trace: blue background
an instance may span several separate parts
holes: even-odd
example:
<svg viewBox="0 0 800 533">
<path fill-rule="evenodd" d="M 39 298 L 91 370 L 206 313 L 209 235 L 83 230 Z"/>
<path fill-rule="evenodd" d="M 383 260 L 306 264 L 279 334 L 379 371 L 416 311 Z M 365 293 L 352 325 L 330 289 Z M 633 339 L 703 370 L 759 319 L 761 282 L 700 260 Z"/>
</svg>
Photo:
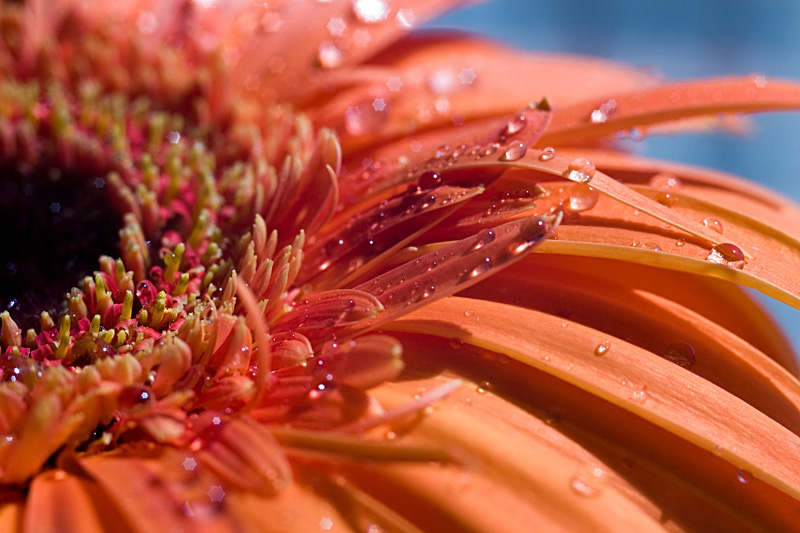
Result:
<svg viewBox="0 0 800 533">
<path fill-rule="evenodd" d="M 654 70 L 670 78 L 680 79 L 737 74 L 756 74 L 800 80 L 800 5 L 799 1 L 732 0 L 728 1 L 652 0 L 494 0 L 459 9 L 434 20 L 427 27 L 456 28 L 488 36 L 523 49 L 574 53 L 603 57 Z M 733 173 L 764 184 L 800 202 L 800 141 L 796 133 L 800 130 L 800 112 L 756 115 L 749 135 L 741 136 L 723 133 L 649 137 L 637 148 L 642 155 L 705 166 Z M 796 348 L 800 352 L 800 312 L 764 297 L 790 336 Z"/>
</svg>

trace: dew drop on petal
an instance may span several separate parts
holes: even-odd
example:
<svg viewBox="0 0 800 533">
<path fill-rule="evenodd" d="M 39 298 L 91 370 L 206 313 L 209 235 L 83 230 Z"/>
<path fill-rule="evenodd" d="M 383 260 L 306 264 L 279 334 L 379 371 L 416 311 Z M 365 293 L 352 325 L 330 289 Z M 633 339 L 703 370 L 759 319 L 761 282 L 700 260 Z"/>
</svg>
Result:
<svg viewBox="0 0 800 533">
<path fill-rule="evenodd" d="M 634 391 L 630 393 L 630 398 L 635 401 L 640 402 L 644 402 L 647 398 L 647 387 L 643 386 L 640 390 Z"/>
<path fill-rule="evenodd" d="M 481 153 L 482 156 L 488 156 L 493 154 L 497 151 L 499 147 L 499 143 L 491 143 L 482 150 Z"/>
<path fill-rule="evenodd" d="M 476 235 L 476 241 L 471 249 L 476 250 L 482 248 L 495 240 L 496 236 L 494 230 L 487 229 L 483 230 Z"/>
<path fill-rule="evenodd" d="M 683 238 L 679 238 L 675 243 L 676 246 L 681 247 L 685 246 L 686 242 Z"/>
<path fill-rule="evenodd" d="M 667 207 L 671 207 L 676 204 L 677 199 L 675 195 L 670 193 L 664 192 L 658 192 L 655 197 L 656 202 Z"/>
<path fill-rule="evenodd" d="M 526 124 L 526 117 L 524 113 L 519 113 L 509 120 L 504 131 L 504 133 L 506 136 L 515 134 L 521 131 L 525 128 Z"/>
<path fill-rule="evenodd" d="M 738 269 L 740 270 L 744 268 L 745 262 L 744 252 L 737 246 L 731 243 L 722 243 L 712 247 L 712 248 L 706 259 L 711 262 L 722 265 Z"/>
<path fill-rule="evenodd" d="M 488 257 L 485 257 L 482 261 L 475 266 L 472 270 L 468 272 L 467 277 L 469 278 L 473 278 L 483 274 L 492 268 L 493 264 L 492 260 Z"/>
<path fill-rule="evenodd" d="M 605 472 L 599 467 L 592 468 L 585 466 L 580 468 L 578 472 L 574 475 L 570 481 L 570 487 L 575 493 L 583 497 L 597 497 L 602 490 L 605 476 Z"/>
<path fill-rule="evenodd" d="M 748 471 L 744 469 L 739 469 L 737 472 L 737 478 L 739 482 L 744 484 L 748 483 L 753 480 L 753 475 Z"/>
<path fill-rule="evenodd" d="M 684 368 L 689 368 L 694 365 L 696 356 L 694 348 L 690 344 L 683 342 L 675 342 L 668 346 L 663 355 L 664 359 L 665 359 Z"/>
<path fill-rule="evenodd" d="M 610 349 L 610 345 L 609 341 L 603 341 L 603 342 L 597 345 L 594 350 L 594 354 L 598 356 L 602 356 L 606 354 L 609 350 Z"/>
<path fill-rule="evenodd" d="M 474 315 L 474 310 L 467 310 L 464 312 L 464 316 L 466 317 L 470 317 Z"/>
<path fill-rule="evenodd" d="M 418 186 L 421 190 L 434 188 L 438 186 L 442 183 L 442 178 L 437 172 L 433 171 L 426 171 L 421 174 L 418 180 Z"/>
<path fill-rule="evenodd" d="M 595 166 L 592 161 L 584 157 L 578 157 L 571 161 L 567 171 L 567 177 L 571 180 L 580 183 L 587 183 L 595 176 Z"/>
<path fill-rule="evenodd" d="M 500 158 L 501 161 L 515 161 L 521 159 L 525 154 L 527 150 L 526 146 L 523 142 L 519 141 L 513 141 L 509 146 Z"/>
<path fill-rule="evenodd" d="M 454 337 L 449 339 L 449 344 L 452 349 L 458 349 L 462 347 L 463 345 L 463 341 L 458 338 Z"/>
<path fill-rule="evenodd" d="M 568 211 L 575 212 L 580 212 L 588 210 L 594 207 L 598 202 L 600 194 L 597 190 L 585 184 L 581 183 L 575 185 L 570 192 L 568 200 L 564 206 Z"/>
<path fill-rule="evenodd" d="M 484 394 L 490 390 L 491 388 L 491 383 L 487 381 L 482 381 L 478 386 L 475 391 L 480 394 Z"/>
<path fill-rule="evenodd" d="M 703 225 L 708 228 L 720 234 L 723 234 L 723 227 L 721 221 L 716 218 L 712 217 L 707 217 L 703 219 Z"/>
<path fill-rule="evenodd" d="M 539 157 L 540 161 L 548 161 L 554 158 L 556 154 L 555 148 L 551 147 L 545 147 Z"/>
</svg>

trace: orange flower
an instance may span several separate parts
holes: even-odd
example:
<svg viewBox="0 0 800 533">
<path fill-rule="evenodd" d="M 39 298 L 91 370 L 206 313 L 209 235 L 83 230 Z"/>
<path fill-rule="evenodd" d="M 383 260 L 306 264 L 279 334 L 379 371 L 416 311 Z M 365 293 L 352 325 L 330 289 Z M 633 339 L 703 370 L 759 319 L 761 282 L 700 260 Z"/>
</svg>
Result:
<svg viewBox="0 0 800 533">
<path fill-rule="evenodd" d="M 336 0 L 249 5 L 181 0 L 108 4 L 66 1 L 0 7 L 0 153 L 3 225 L 9 242 L 0 279 L 0 433 L 1 529 L 36 531 L 277 530 L 448 531 L 796 529 L 800 512 L 798 364 L 789 344 L 741 284 L 798 307 L 800 286 L 791 274 L 800 262 L 798 208 L 778 196 L 721 173 L 635 157 L 619 146 L 618 132 L 708 127 L 709 115 L 800 108 L 800 85 L 759 76 L 672 84 L 620 65 L 585 59 L 526 55 L 466 36 L 403 36 L 413 24 L 456 1 Z"/>
</svg>

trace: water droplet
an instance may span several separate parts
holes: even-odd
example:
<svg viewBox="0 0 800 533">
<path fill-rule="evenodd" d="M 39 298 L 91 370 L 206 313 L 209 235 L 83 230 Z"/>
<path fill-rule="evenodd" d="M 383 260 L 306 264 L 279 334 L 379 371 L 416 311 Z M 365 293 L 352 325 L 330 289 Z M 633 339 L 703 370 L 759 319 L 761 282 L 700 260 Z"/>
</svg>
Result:
<svg viewBox="0 0 800 533">
<path fill-rule="evenodd" d="M 567 177 L 571 180 L 580 183 L 587 183 L 594 177 L 595 171 L 595 166 L 592 161 L 584 157 L 579 157 L 570 162 L 567 172 Z"/>
<path fill-rule="evenodd" d="M 449 343 L 450 347 L 453 349 L 458 349 L 462 347 L 463 346 L 463 342 L 460 338 L 452 337 L 454 338 L 450 338 Z"/>
<path fill-rule="evenodd" d="M 321 43 L 318 50 L 317 58 L 320 64 L 324 68 L 334 68 L 340 66 L 344 60 L 341 50 L 333 43 L 326 41 Z"/>
<path fill-rule="evenodd" d="M 513 117 L 508 122 L 504 131 L 504 135 L 507 136 L 513 135 L 523 130 L 526 126 L 526 117 L 524 113 L 520 112 Z"/>
<path fill-rule="evenodd" d="M 489 244 L 495 240 L 496 236 L 494 230 L 486 229 L 488 230 L 483 230 L 476 235 L 476 243 L 472 246 L 471 250 L 477 250 Z"/>
<path fill-rule="evenodd" d="M 729 243 L 722 243 L 712 247 L 712 248 L 706 259 L 711 262 L 722 265 L 738 269 L 740 270 L 744 268 L 745 262 L 744 252 L 736 245 Z"/>
<path fill-rule="evenodd" d="M 439 186 L 442 182 L 442 178 L 437 172 L 433 171 L 426 171 L 421 174 L 418 180 L 418 185 L 420 189 L 431 189 Z"/>
<path fill-rule="evenodd" d="M 595 497 L 599 495 L 603 488 L 605 473 L 600 467 L 593 467 L 585 466 L 580 468 L 578 472 L 573 476 L 570 482 L 570 486 L 573 491 L 579 495 L 585 497 Z"/>
<path fill-rule="evenodd" d="M 680 247 L 685 246 L 686 242 L 683 238 L 679 238 L 675 243 L 676 246 Z"/>
<path fill-rule="evenodd" d="M 744 484 L 748 483 L 753 480 L 753 475 L 748 471 L 743 469 L 739 469 L 737 472 L 737 478 L 739 482 Z"/>
<path fill-rule="evenodd" d="M 673 194 L 665 192 L 658 192 L 655 197 L 656 202 L 667 207 L 672 207 L 677 201 L 677 197 Z"/>
<path fill-rule="evenodd" d="M 639 402 L 644 402 L 647 397 L 647 388 L 645 384 L 640 390 L 631 392 L 630 397 L 633 400 Z"/>
<path fill-rule="evenodd" d="M 555 148 L 551 147 L 545 147 L 539 157 L 540 161 L 548 161 L 554 158 L 556 154 Z"/>
<path fill-rule="evenodd" d="M 500 147 L 499 143 L 492 143 L 485 147 L 480 153 L 483 156 L 487 156 L 491 155 L 496 152 L 499 148 Z"/>
<path fill-rule="evenodd" d="M 572 187 L 568 200 L 564 206 L 569 211 L 576 212 L 580 212 L 588 210 L 594 207 L 597 203 L 599 199 L 599 191 L 583 183 L 579 183 Z"/>
<path fill-rule="evenodd" d="M 380 22 L 386 20 L 390 12 L 387 0 L 353 0 L 353 11 L 356 17 L 360 22 L 370 24 Z"/>
<path fill-rule="evenodd" d="M 596 346 L 594 350 L 595 355 L 599 356 L 603 356 L 604 355 L 609 351 L 610 347 L 610 343 L 606 340 Z"/>
<path fill-rule="evenodd" d="M 467 273 L 467 278 L 474 278 L 480 275 L 485 273 L 491 269 L 493 265 L 491 258 L 485 257 L 482 261 L 475 266 L 472 270 Z"/>
<path fill-rule="evenodd" d="M 492 386 L 490 382 L 486 381 L 482 381 L 478 386 L 475 391 L 480 394 L 484 394 L 489 391 L 490 391 Z"/>
<path fill-rule="evenodd" d="M 684 368 L 689 368 L 694 365 L 696 356 L 694 348 L 690 344 L 683 342 L 675 342 L 668 346 L 663 355 L 665 359 Z"/>
<path fill-rule="evenodd" d="M 703 219 L 703 225 L 708 228 L 720 234 L 723 234 L 723 227 L 721 221 L 713 217 L 707 217 Z"/>
<path fill-rule="evenodd" d="M 519 141 L 513 141 L 509 146 L 504 153 L 500 158 L 501 161 L 515 161 L 521 159 L 525 154 L 527 150 L 526 146 L 523 142 Z"/>
</svg>

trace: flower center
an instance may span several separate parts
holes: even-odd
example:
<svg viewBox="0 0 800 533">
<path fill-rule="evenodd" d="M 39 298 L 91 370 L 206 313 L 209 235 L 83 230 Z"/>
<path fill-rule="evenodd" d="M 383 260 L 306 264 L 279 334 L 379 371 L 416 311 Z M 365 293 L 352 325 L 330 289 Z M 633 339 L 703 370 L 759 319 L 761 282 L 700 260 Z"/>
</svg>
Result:
<svg viewBox="0 0 800 533">
<path fill-rule="evenodd" d="M 7 166 L 0 168 L 0 221 L 2 249 L 0 264 L 0 311 L 8 310 L 17 324 L 24 330 L 37 326 L 41 311 L 47 311 L 54 316 L 64 311 L 65 294 L 82 278 L 97 269 L 98 257 L 102 254 L 117 256 L 118 231 L 121 226 L 121 219 L 107 203 L 105 191 L 107 187 L 102 177 L 93 178 L 39 168 L 31 170 Z"/>
</svg>

